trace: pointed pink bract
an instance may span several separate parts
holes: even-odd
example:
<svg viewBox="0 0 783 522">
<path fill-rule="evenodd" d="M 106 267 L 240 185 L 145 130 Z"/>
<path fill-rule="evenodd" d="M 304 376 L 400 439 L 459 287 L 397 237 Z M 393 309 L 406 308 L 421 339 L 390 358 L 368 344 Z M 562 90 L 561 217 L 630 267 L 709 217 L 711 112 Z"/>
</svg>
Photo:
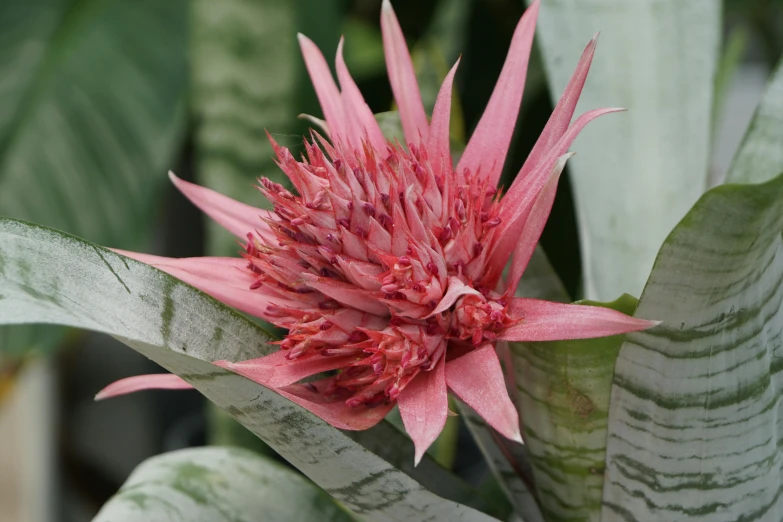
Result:
<svg viewBox="0 0 783 522">
<path fill-rule="evenodd" d="M 436 439 L 444 427 L 447 418 L 448 406 L 445 366 L 445 360 L 441 359 L 431 371 L 423 372 L 407 386 L 403 389 L 398 398 L 399 409 L 404 426 L 414 443 L 415 449 L 415 466 L 418 464 L 426 451 Z"/>
<path fill-rule="evenodd" d="M 406 45 L 405 39 L 389 0 L 383 0 L 381 20 L 381 25 L 385 55 L 389 79 L 398 108 L 406 140 L 410 144 L 418 145 L 421 139 L 427 137 L 429 128 L 411 58 Z"/>
<path fill-rule="evenodd" d="M 448 362 L 446 366 L 446 378 L 448 387 L 464 402 L 474 410 L 491 426 L 503 436 L 521 443 L 522 441 L 517 410 L 508 395 L 501 366 L 493 347 L 487 344 L 454 360 Z"/>
<path fill-rule="evenodd" d="M 546 341 L 594 338 L 616 335 L 643 330 L 656 326 L 659 322 L 631 317 L 615 310 L 598 306 L 592 306 L 573 304 L 565 304 L 529 298 L 514 298 L 511 303 L 509 315 L 520 322 L 498 333 L 500 339 L 523 342 Z"/>
<path fill-rule="evenodd" d="M 240 202 L 209 189 L 180 179 L 174 173 L 169 172 L 170 179 L 180 192 L 184 195 L 195 205 L 215 221 L 238 238 L 245 239 L 249 231 L 257 230 L 265 235 L 271 234 L 268 229 L 268 225 L 262 220 L 271 218 L 270 212 Z"/>
<path fill-rule="evenodd" d="M 177 390 L 192 389 L 192 386 L 178 376 L 173 374 L 149 374 L 129 377 L 114 382 L 107 386 L 95 395 L 95 400 L 102 400 L 119 396 L 140 391 L 156 389 L 163 390 Z"/>
<path fill-rule="evenodd" d="M 481 171 L 481 176 L 488 179 L 490 186 L 496 185 L 502 171 L 520 109 L 529 59 L 539 7 L 539 0 L 536 0 L 525 12 L 517 27 L 513 36 L 510 49 L 499 78 L 488 104 L 457 166 L 457 172 L 460 177 L 465 169 L 473 173 Z"/>
</svg>

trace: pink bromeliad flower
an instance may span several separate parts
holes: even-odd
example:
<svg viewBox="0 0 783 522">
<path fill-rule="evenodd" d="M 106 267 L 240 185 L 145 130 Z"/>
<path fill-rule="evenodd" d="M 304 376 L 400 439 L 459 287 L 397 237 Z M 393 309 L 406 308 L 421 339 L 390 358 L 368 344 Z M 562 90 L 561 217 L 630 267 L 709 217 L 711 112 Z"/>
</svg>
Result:
<svg viewBox="0 0 783 522">
<path fill-rule="evenodd" d="M 272 212 L 252 207 L 172 176 L 172 181 L 192 202 L 244 242 L 243 257 L 173 259 L 129 253 L 236 308 L 289 330 L 278 352 L 251 361 L 215 363 L 277 391 L 340 429 L 361 430 L 375 425 L 397 404 L 406 429 L 415 444 L 417 462 L 442 429 L 448 413 L 447 388 L 470 406 L 502 435 L 521 442 L 518 414 L 509 397 L 495 346 L 505 341 L 542 341 L 599 337 L 645 329 L 655 324 L 608 309 L 514 297 L 517 286 L 548 218 L 570 144 L 589 121 L 617 109 L 593 110 L 570 123 L 594 53 L 595 41 L 589 43 L 564 94 L 519 174 L 503 196 L 496 187 L 509 147 L 521 100 L 539 5 L 536 1 L 525 13 L 515 31 L 508 56 L 487 107 L 456 167 L 449 149 L 449 124 L 452 85 L 457 65 L 445 77 L 430 120 L 424 111 L 412 63 L 397 19 L 388 1 L 383 4 L 381 23 L 388 73 L 405 135 L 406 147 L 386 140 L 347 69 L 339 43 L 336 60 L 339 89 L 324 58 L 312 41 L 300 35 L 302 52 L 324 114 L 328 140 L 315 133 L 301 161 L 272 140 L 280 168 L 287 174 L 296 192 L 264 178 L 258 188 L 275 206 Z M 99 394 L 99 398 L 150 388 L 187 388 L 187 383 L 172 375 L 151 375 L 117 381 Z M 302 384 L 302 379 L 331 370 L 330 376 Z M 507 278 L 501 276 L 510 259 Z"/>
</svg>

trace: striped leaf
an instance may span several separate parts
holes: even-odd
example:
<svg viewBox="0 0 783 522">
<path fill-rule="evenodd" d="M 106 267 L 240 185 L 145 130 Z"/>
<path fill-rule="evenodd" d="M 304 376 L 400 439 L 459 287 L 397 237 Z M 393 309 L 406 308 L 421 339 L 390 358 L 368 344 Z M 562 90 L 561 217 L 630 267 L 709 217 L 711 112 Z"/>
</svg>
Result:
<svg viewBox="0 0 783 522">
<path fill-rule="evenodd" d="M 617 362 L 612 398 L 608 441 L 604 520 L 687 520 L 700 521 L 749 520 L 780 520 L 783 514 L 780 484 L 783 455 L 780 451 L 781 409 L 783 338 L 783 175 L 761 185 L 724 185 L 708 191 L 665 241 L 637 309 L 639 315 L 664 320 L 664 324 L 645 333 L 629 335 Z"/>
<path fill-rule="evenodd" d="M 281 145 L 297 147 L 302 139 L 288 135 L 295 124 L 296 75 L 302 61 L 296 44 L 295 9 L 297 2 L 282 2 L 277 0 L 192 0 L 191 5 L 191 34 L 192 108 L 195 119 L 196 170 L 199 183 L 246 203 L 262 206 L 268 203 L 254 187 L 259 176 L 266 176 L 280 183 L 289 183 L 273 159 L 274 155 L 266 135 L 267 129 Z M 208 251 L 214 255 L 233 255 L 237 250 L 235 238 L 210 221 L 208 229 Z"/>
<path fill-rule="evenodd" d="M 665 321 L 662 325 L 645 333 L 629 335 L 618 358 L 611 400 L 603 520 L 688 520 L 710 522 L 737 520 L 780 520 L 783 516 L 783 500 L 780 487 L 783 455 L 780 451 L 781 407 L 783 336 L 783 176 L 774 177 L 783 167 L 779 150 L 783 113 L 780 97 L 783 74 L 777 70 L 730 173 L 729 180 L 760 183 L 720 186 L 706 193 L 664 242 L 636 313 Z"/>
<path fill-rule="evenodd" d="M 546 521 L 596 521 L 600 519 L 607 420 L 614 363 L 623 340 L 623 335 L 596 339 L 533 343 L 512 343 L 517 387 L 517 399 L 523 426 L 523 435 L 531 458 L 537 496 Z M 586 301 L 580 303 L 608 307 L 631 315 L 636 305 L 636 299 L 627 294 L 613 302 L 604 304 Z"/>
<path fill-rule="evenodd" d="M 712 96 L 719 48 L 721 3 L 716 0 L 691 0 L 679 2 L 667 0 L 542 0 L 538 32 L 553 99 L 560 98 L 582 50 L 596 32 L 601 32 L 595 58 L 576 113 L 599 107 L 625 107 L 628 112 L 598 121 L 578 137 L 573 149 L 579 151 L 570 164 L 579 222 L 583 259 L 585 296 L 606 301 L 626 292 L 639 296 L 661 243 L 672 228 L 706 189 L 711 131 Z"/>
<path fill-rule="evenodd" d="M 212 447 L 182 450 L 147 459 L 134 471 L 116 495 L 112 497 L 93 520 L 94 522 L 256 522 L 262 519 L 258 515 L 263 512 L 263 520 L 280 521 L 300 521 L 349 522 L 355 519 L 322 491 L 296 473 L 268 459 L 238 448 L 218 448 Z"/>
<path fill-rule="evenodd" d="M 39 0 L 32 2 L 19 0 L 0 2 L 0 202 L 0 215 L 35 221 L 59 227 L 101 243 L 120 243 L 134 249 L 146 244 L 159 199 L 159 189 L 166 185 L 165 173 L 174 156 L 184 122 L 183 103 L 187 83 L 186 62 L 186 0 L 135 0 Z M 60 332 L 47 329 L 0 329 L 0 352 L 15 355 L 30 349 L 45 351 L 60 339 Z"/>
<path fill-rule="evenodd" d="M 430 520 L 481 522 L 495 520 L 476 510 L 435 495 L 410 476 L 302 408 L 274 392 L 240 376 L 222 370 L 207 362 L 220 359 L 241 360 L 257 357 L 272 350 L 263 331 L 253 323 L 195 289 L 151 267 L 54 230 L 9 219 L 0 219 L 0 324 L 56 323 L 108 333 L 181 377 L 230 414 L 338 500 L 366 519 L 390 521 Z"/>
</svg>

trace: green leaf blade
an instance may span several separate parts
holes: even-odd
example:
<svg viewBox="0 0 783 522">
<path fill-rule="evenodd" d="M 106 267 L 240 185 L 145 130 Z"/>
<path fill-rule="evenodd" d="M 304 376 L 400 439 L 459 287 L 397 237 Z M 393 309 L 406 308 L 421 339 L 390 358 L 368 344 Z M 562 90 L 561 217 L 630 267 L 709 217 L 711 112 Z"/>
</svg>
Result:
<svg viewBox="0 0 783 522">
<path fill-rule="evenodd" d="M 414 479 L 303 408 L 263 386 L 210 364 L 217 359 L 244 360 L 264 355 L 272 350 L 263 331 L 250 321 L 193 288 L 153 268 L 60 232 L 0 217 L 0 324 L 37 323 L 56 323 L 108 333 L 184 379 L 236 419 L 351 510 L 370 520 L 413 520 L 490 522 L 494 519 L 474 509 L 434 495 Z"/>
<path fill-rule="evenodd" d="M 707 192 L 665 241 L 637 309 L 637 315 L 664 321 L 662 325 L 646 332 L 629 334 L 618 359 L 612 393 L 607 455 L 607 477 L 604 495 L 604 519 L 643 519 L 655 518 L 709 521 L 779 519 L 783 514 L 783 500 L 779 486 L 783 462 L 779 448 L 780 416 L 783 345 L 783 243 L 783 175 L 761 185 L 723 185 Z"/>
<path fill-rule="evenodd" d="M 132 474 L 118 493 L 107 502 L 92 522 L 172 522 L 186 520 L 190 522 L 257 522 L 261 512 L 264 520 L 322 520 L 326 522 L 349 522 L 355 519 L 331 500 L 326 494 L 297 474 L 281 465 L 248 451 L 235 448 L 217 448 L 213 447 L 181 450 L 154 457 L 142 463 Z"/>
</svg>

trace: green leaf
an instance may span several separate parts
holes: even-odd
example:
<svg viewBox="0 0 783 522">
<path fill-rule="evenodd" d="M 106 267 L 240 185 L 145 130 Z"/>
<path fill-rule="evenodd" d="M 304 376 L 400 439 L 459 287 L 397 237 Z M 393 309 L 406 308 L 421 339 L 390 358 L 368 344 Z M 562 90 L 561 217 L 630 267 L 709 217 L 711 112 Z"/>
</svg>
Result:
<svg viewBox="0 0 783 522">
<path fill-rule="evenodd" d="M 735 157 L 727 178 L 727 182 L 756 183 L 768 180 L 783 171 L 783 106 L 783 61 L 778 66 L 769 83 L 765 93 L 747 132 L 739 151 Z"/>
<path fill-rule="evenodd" d="M 283 521 L 305 521 L 309 520 L 349 522 L 356 519 L 338 505 L 325 493 L 296 473 L 268 459 L 238 448 L 213 448 L 179 450 L 151 458 L 139 465 L 116 495 L 112 497 L 93 520 L 94 522 L 256 522 L 260 520 Z"/>
<path fill-rule="evenodd" d="M 192 36 L 190 53 L 192 66 L 192 106 L 196 123 L 195 141 L 197 177 L 200 183 L 228 196 L 252 205 L 269 208 L 268 203 L 254 187 L 258 177 L 264 176 L 286 185 L 289 181 L 275 163 L 272 148 L 267 138 L 265 128 L 281 145 L 298 147 L 302 139 L 289 134 L 295 123 L 296 72 L 302 60 L 298 53 L 295 25 L 295 2 L 281 2 L 277 0 L 194 0 L 191 5 Z M 237 250 L 235 238 L 210 221 L 208 228 L 208 252 L 214 255 L 234 255 Z"/>
<path fill-rule="evenodd" d="M 600 515 L 604 460 L 606 444 L 606 427 L 614 363 L 623 340 L 623 335 L 596 339 L 530 343 L 511 343 L 517 386 L 517 402 L 521 415 L 523 434 L 531 458 L 537 496 L 546 521 L 598 521 Z M 580 302 L 587 305 L 604 306 L 631 315 L 636 305 L 635 297 L 624 295 L 613 303 Z"/>
<path fill-rule="evenodd" d="M 600 107 L 626 107 L 625 113 L 606 116 L 591 124 L 572 146 L 577 155 L 569 162 L 579 219 L 583 258 L 585 296 L 606 301 L 626 292 L 639 295 L 663 239 L 706 188 L 710 149 L 712 101 L 721 30 L 721 2 L 710 0 L 675 2 L 668 0 L 542 0 L 537 31 L 554 100 L 559 98 L 576 66 L 580 54 L 595 33 L 601 31 L 597 50 L 577 113 Z"/>
<path fill-rule="evenodd" d="M 41 322 L 62 324 L 108 333 L 184 379 L 239 421 L 338 500 L 367 519 L 406 521 L 422 519 L 457 521 L 487 521 L 495 520 L 467 506 L 436 496 L 412 478 L 333 427 L 282 396 L 258 384 L 208 363 L 217 359 L 244 360 L 262 355 L 274 349 L 258 326 L 199 291 L 151 267 L 54 230 L 9 219 L 0 219 L 0 324 L 36 323 Z"/>
<path fill-rule="evenodd" d="M 62 0 L 42 0 L 34 2 L 14 1 L 0 2 L 0 83 L 3 107 L 0 111 L 0 214 L 57 226 L 95 241 L 139 248 L 147 242 L 166 171 L 170 166 L 184 124 L 183 103 L 186 86 L 186 1 Z M 62 337 L 62 329 L 35 329 L 16 327 L 0 331 L 0 352 L 14 356 L 33 350 L 46 352 Z"/>
<path fill-rule="evenodd" d="M 648 332 L 629 334 L 618 358 L 612 394 L 608 442 L 604 516 L 612 520 L 689 519 L 708 522 L 730 520 L 779 520 L 783 515 L 780 489 L 782 458 L 779 446 L 781 390 L 783 386 L 780 361 L 783 357 L 783 243 L 783 175 L 761 185 L 721 185 L 706 193 L 664 242 L 637 309 L 637 316 L 663 320 L 663 324 Z"/>
<path fill-rule="evenodd" d="M 783 157 L 778 149 L 783 123 L 783 106 L 780 102 L 783 74 L 779 67 L 760 105 L 727 179 L 762 184 L 722 185 L 706 193 L 664 242 L 637 309 L 637 315 L 664 321 L 662 325 L 647 332 L 630 334 L 620 353 L 616 366 L 609 423 L 604 517 L 608 519 L 696 519 L 706 522 L 729 520 L 776 520 L 783 517 L 780 483 L 783 463 L 779 447 L 781 388 L 783 305 L 783 174 Z"/>
</svg>

